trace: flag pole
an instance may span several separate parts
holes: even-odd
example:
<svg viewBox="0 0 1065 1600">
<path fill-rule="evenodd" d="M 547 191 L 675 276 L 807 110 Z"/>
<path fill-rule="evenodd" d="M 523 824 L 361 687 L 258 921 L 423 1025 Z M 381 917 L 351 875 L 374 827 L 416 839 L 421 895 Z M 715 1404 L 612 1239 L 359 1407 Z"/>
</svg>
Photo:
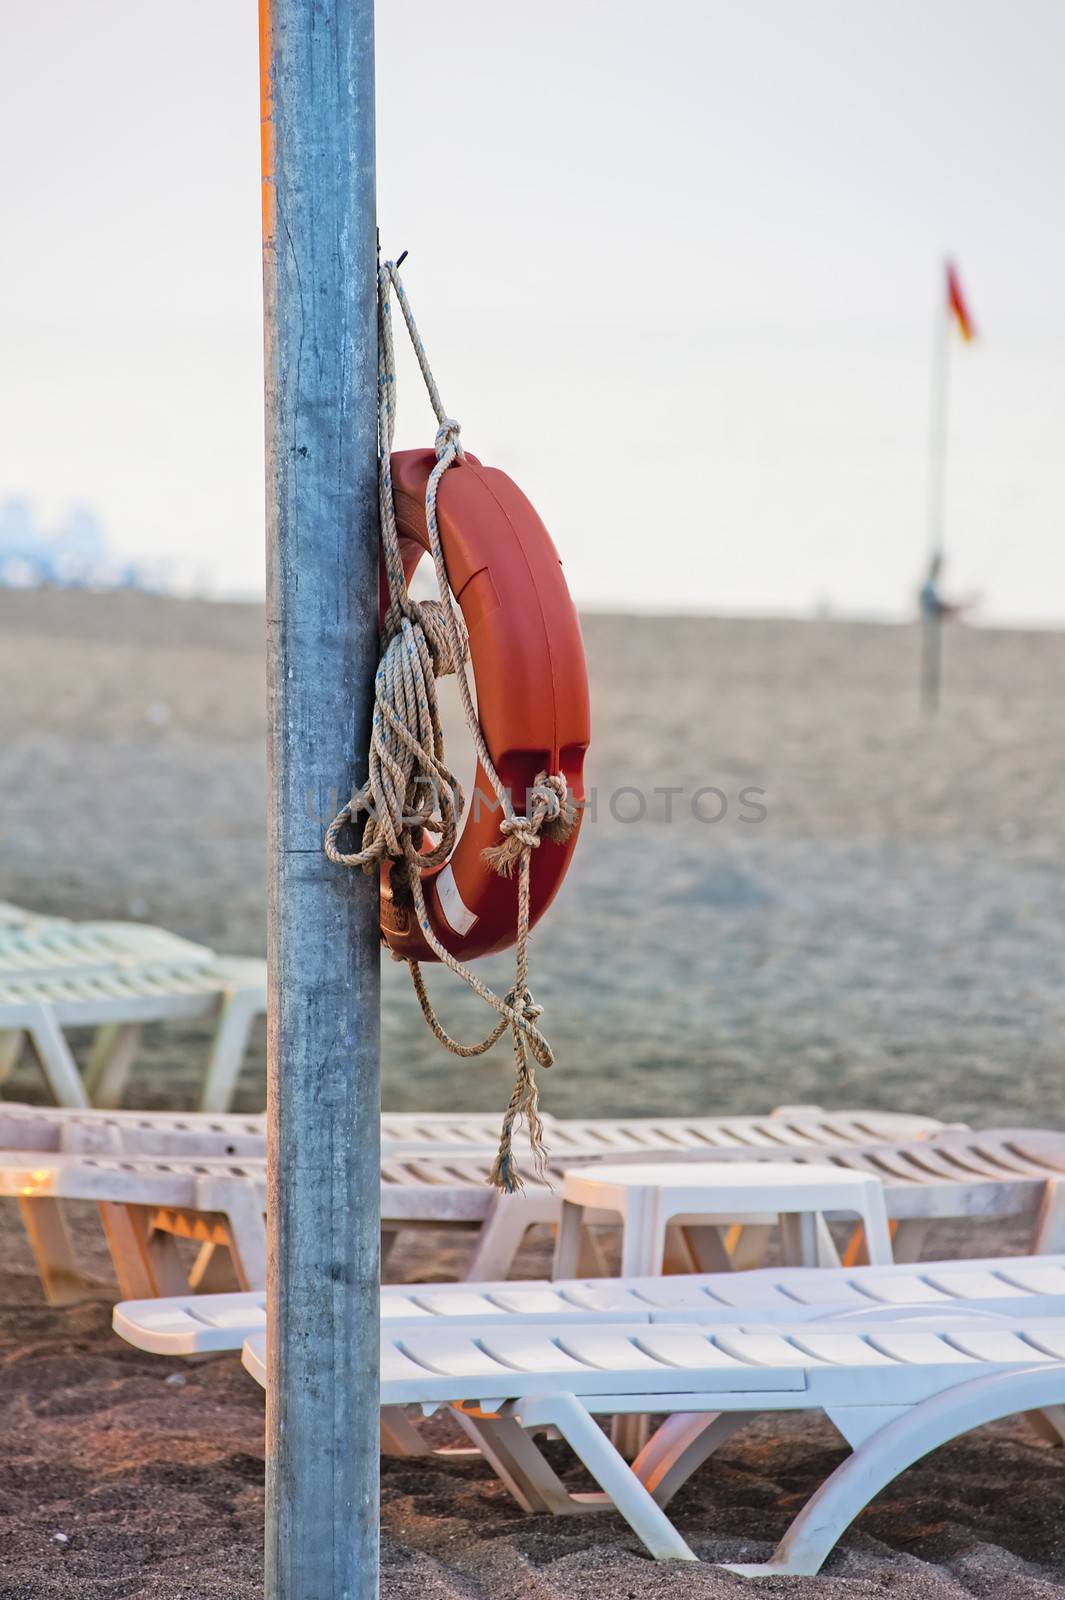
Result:
<svg viewBox="0 0 1065 1600">
<path fill-rule="evenodd" d="M 946 264 L 933 331 L 929 425 L 927 507 L 928 575 L 930 579 L 935 561 L 943 559 L 946 509 L 950 352 L 950 310 L 947 289 L 949 268 Z M 922 604 L 921 619 L 921 652 L 920 703 L 925 712 L 934 713 L 939 707 L 942 651 L 942 616 L 936 611 Z"/>
<path fill-rule="evenodd" d="M 379 1563 L 379 920 L 377 876 L 336 871 L 322 852 L 324 824 L 365 776 L 378 641 L 377 374 L 373 0 L 260 0 L 263 173 L 267 538 L 268 850 L 268 1285 L 265 1600 L 377 1600 Z"/>
</svg>

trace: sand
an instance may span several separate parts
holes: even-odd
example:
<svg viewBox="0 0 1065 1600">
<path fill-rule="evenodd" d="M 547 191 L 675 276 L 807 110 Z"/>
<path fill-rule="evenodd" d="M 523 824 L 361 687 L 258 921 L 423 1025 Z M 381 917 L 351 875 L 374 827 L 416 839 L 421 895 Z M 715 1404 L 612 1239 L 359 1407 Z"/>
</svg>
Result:
<svg viewBox="0 0 1065 1600">
<path fill-rule="evenodd" d="M 1061 1030 L 1065 999 L 1062 750 L 1058 733 L 1065 636 L 957 628 L 949 634 L 943 712 L 933 722 L 916 710 L 916 634 L 909 628 L 822 622 L 591 618 L 585 620 L 596 716 L 591 775 L 600 801 L 554 913 L 534 937 L 534 989 L 559 1058 L 544 1084 L 545 1106 L 558 1113 L 759 1111 L 779 1101 L 903 1108 L 983 1123 L 1065 1125 Z M 68 915 L 148 918 L 231 951 L 262 951 L 264 940 L 262 611 L 154 598 L 0 593 L 0 896 Z M 108 1331 L 105 1260 L 91 1217 L 81 1223 L 101 1277 L 101 1300 L 62 1312 L 44 1309 L 13 1216 L 7 1216 L 0 1286 L 0 1402 L 6 1447 L 0 1469 L 0 1600 L 58 1596 L 242 1596 L 260 1592 L 262 1397 L 229 1357 L 186 1368 L 129 1350 Z M 765 1584 L 764 1593 L 1039 1596 L 1062 1586 L 1064 1462 L 1017 1421 L 973 1434 L 903 1476 L 851 1530 L 819 1579 Z M 392 1597 L 704 1597 L 746 1587 L 712 1568 L 654 1567 L 618 1518 L 557 1521 L 523 1515 L 483 1466 L 416 1462 L 384 1465 L 385 1595 Z M 763 1554 L 842 1447 L 829 1427 L 777 1421 L 739 1435 L 675 1502 L 678 1524 L 706 1561 Z M 399 968 L 385 964 L 385 1104 L 392 1108 L 500 1108 L 508 1093 L 508 1059 L 456 1065 L 429 1040 Z M 202 1029 L 154 1029 L 129 1094 L 140 1106 L 190 1104 L 206 1039 Z M 394 1277 L 441 1276 L 461 1269 L 461 1254 L 421 1242 L 394 1257 Z M 1021 1249 L 1024 1237 L 988 1231 L 932 1235 L 929 1250 Z M 239 1106 L 258 1110 L 263 1095 L 261 1036 L 241 1080 Z M 437 984 L 448 1021 L 472 1033 L 481 1020 L 467 998 Z M 720 822 L 694 815 L 692 796 L 714 787 L 728 804 Z M 24 1065 L 6 1093 L 40 1098 L 35 1071 Z M 546 1244 L 534 1240 L 520 1270 L 544 1271 Z M 722 803 L 705 791 L 695 803 L 706 818 Z M 486 965 L 504 982 L 506 958 Z"/>
</svg>

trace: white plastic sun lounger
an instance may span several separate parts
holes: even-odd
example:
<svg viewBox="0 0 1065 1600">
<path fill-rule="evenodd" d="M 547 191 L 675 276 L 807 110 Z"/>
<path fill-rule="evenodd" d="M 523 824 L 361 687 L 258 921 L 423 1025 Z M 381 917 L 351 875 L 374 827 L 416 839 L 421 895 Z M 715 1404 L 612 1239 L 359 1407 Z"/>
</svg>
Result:
<svg viewBox="0 0 1065 1600">
<path fill-rule="evenodd" d="M 228 1248 L 241 1288 L 261 1287 L 265 1282 L 265 1235 L 266 1171 L 263 1159 L 190 1155 L 154 1156 L 36 1151 L 24 1148 L 0 1153 L 0 1195 L 17 1199 L 46 1294 L 54 1304 L 84 1295 L 87 1286 L 77 1266 L 60 1207 L 65 1200 L 93 1201 L 99 1205 L 120 1288 L 125 1297 L 174 1293 L 187 1287 L 173 1237 L 192 1238 L 212 1250 L 202 1252 L 192 1280 L 197 1287 L 218 1286 L 213 1246 Z M 525 1197 L 500 1196 L 487 1185 L 489 1158 L 471 1164 L 465 1157 L 456 1163 L 416 1159 L 382 1162 L 381 1209 L 385 1235 L 413 1226 L 481 1225 L 499 1202 L 522 1201 L 522 1230 L 535 1221 L 550 1221 L 558 1213 L 559 1197 L 545 1185 L 538 1185 Z"/>
<path fill-rule="evenodd" d="M 528 1510 L 562 1512 L 616 1508 L 656 1559 L 698 1559 L 663 1508 L 698 1467 L 748 1419 L 768 1411 L 824 1412 L 852 1447 L 851 1456 L 826 1480 L 795 1519 L 768 1563 L 729 1564 L 729 1570 L 748 1576 L 815 1574 L 852 1519 L 898 1473 L 942 1443 L 983 1423 L 1022 1411 L 1047 1410 L 1052 1417 L 1065 1401 L 1065 1321 L 926 1316 L 915 1322 L 704 1327 L 688 1323 L 492 1325 L 478 1329 L 404 1324 L 382 1330 L 381 1407 L 420 1406 L 426 1414 L 449 1404 L 521 1504 Z M 599 1496 L 571 1496 L 525 1430 L 556 1428 L 601 1487 Z M 630 1468 L 595 1422 L 596 1416 L 651 1412 L 667 1416 Z M 265 1334 L 255 1334 L 244 1343 L 244 1366 L 263 1385 L 266 1377 Z"/>
<path fill-rule="evenodd" d="M 430 1319 L 488 1327 L 502 1321 L 526 1323 L 603 1320 L 694 1320 L 716 1325 L 731 1322 L 795 1322 L 845 1314 L 877 1320 L 917 1309 L 938 1314 L 980 1311 L 1028 1317 L 1065 1317 L 1065 1254 L 850 1268 L 760 1268 L 748 1272 L 623 1279 L 386 1285 L 381 1288 L 382 1321 L 423 1323 Z M 245 1339 L 266 1330 L 266 1294 L 262 1291 L 179 1296 L 122 1302 L 113 1309 L 114 1330 L 138 1348 L 166 1356 L 190 1356 L 240 1349 Z"/>
<path fill-rule="evenodd" d="M 220 957 L 209 950 L 153 927 L 118 923 L 69 923 L 54 921 L 0 931 L 0 1076 L 11 1071 L 24 1038 L 29 1040 L 54 1098 L 61 1106 L 115 1105 L 121 1097 L 146 1022 L 217 1015 L 218 1024 L 201 1096 L 203 1110 L 223 1111 L 232 1098 L 252 1023 L 266 1007 L 266 970 L 263 961 Z M 62 1030 L 77 1025 L 97 1028 L 96 1043 L 83 1080 Z"/>
<path fill-rule="evenodd" d="M 218 1244 L 230 1249 L 237 1282 L 247 1290 L 265 1284 L 265 1240 L 266 1168 L 262 1159 L 179 1155 L 147 1157 L 128 1154 L 47 1152 L 23 1149 L 0 1153 L 0 1194 L 17 1199 L 46 1294 L 54 1302 L 85 1293 L 61 1213 L 62 1201 L 93 1201 L 99 1206 L 123 1296 L 173 1294 L 186 1286 L 173 1236 L 193 1239 L 212 1249 L 202 1252 L 192 1281 L 197 1288 L 221 1287 L 212 1253 Z M 477 1263 L 502 1256 L 505 1272 L 528 1226 L 557 1221 L 562 1196 L 546 1184 L 534 1184 L 522 1195 L 501 1195 L 488 1185 L 491 1160 L 454 1159 L 414 1157 L 382 1159 L 381 1220 L 386 1246 L 397 1233 L 413 1226 L 478 1228 Z M 761 1189 L 748 1187 L 753 1215 L 760 1214 Z M 774 1171 L 765 1166 L 767 1184 Z"/>
<path fill-rule="evenodd" d="M 228 1224 L 204 1224 L 197 1213 L 229 1211 L 219 1198 L 232 1189 L 243 1235 L 233 1241 L 238 1282 L 247 1289 L 262 1286 L 265 1251 L 261 1205 L 266 1190 L 263 1161 L 218 1148 L 218 1143 L 237 1141 L 215 1131 L 212 1156 L 191 1155 L 172 1132 L 168 1156 L 33 1154 L 24 1147 L 0 1159 L 0 1191 L 19 1197 L 47 1295 L 54 1299 L 85 1292 L 65 1235 L 59 1203 L 65 1198 L 100 1201 L 123 1294 L 128 1297 L 183 1291 L 185 1286 L 165 1260 L 175 1253 L 159 1235 L 174 1231 L 212 1245 L 229 1243 Z M 884 1184 L 888 1216 L 952 1216 L 1034 1216 L 1033 1254 L 1053 1253 L 1065 1247 L 1065 1134 L 1014 1133 L 942 1135 L 943 1158 L 959 1176 L 936 1174 Z M 522 1195 L 502 1196 L 488 1186 L 489 1159 L 385 1155 L 382 1165 L 381 1205 L 386 1241 L 410 1226 L 476 1229 L 477 1239 L 468 1283 L 505 1279 L 527 1227 L 557 1221 L 561 1200 L 558 1190 L 535 1183 Z M 194 1279 L 199 1288 L 225 1286 L 205 1251 Z M 146 1225 L 157 1241 L 149 1256 L 143 1239 L 134 1249 L 130 1225 L 117 1226 L 122 1208 L 142 1236 Z M 195 1179 L 211 1176 L 212 1204 L 201 1201 Z M 940 1149 L 938 1140 L 913 1146 L 925 1160 Z M 159 1215 L 145 1223 L 146 1207 Z M 832 1243 L 822 1243 L 822 1261 Z M 987 1152 L 1003 1152 L 992 1163 Z"/>
<path fill-rule="evenodd" d="M 747 1273 L 622 1280 L 510 1283 L 471 1287 L 459 1284 L 386 1286 L 381 1291 L 382 1322 L 389 1331 L 401 1326 L 471 1326 L 481 1330 L 500 1326 L 648 1324 L 688 1322 L 720 1328 L 730 1324 L 815 1322 L 829 1318 L 874 1323 L 919 1315 L 944 1320 L 983 1313 L 1023 1318 L 1030 1323 L 1065 1315 L 1065 1256 L 1034 1259 L 1007 1258 L 850 1269 L 762 1269 Z M 172 1358 L 239 1350 L 246 1340 L 266 1332 L 266 1295 L 261 1293 L 174 1297 L 119 1304 L 113 1311 L 114 1330 L 136 1347 Z M 432 1449 L 401 1414 L 387 1410 L 382 1418 L 382 1446 L 388 1454 L 431 1454 Z M 460 1412 L 456 1418 L 480 1449 L 484 1442 Z M 524 1504 L 536 1504 L 535 1492 L 526 1482 Z M 518 1474 L 518 1463 L 510 1462 L 511 1475 Z"/>
</svg>

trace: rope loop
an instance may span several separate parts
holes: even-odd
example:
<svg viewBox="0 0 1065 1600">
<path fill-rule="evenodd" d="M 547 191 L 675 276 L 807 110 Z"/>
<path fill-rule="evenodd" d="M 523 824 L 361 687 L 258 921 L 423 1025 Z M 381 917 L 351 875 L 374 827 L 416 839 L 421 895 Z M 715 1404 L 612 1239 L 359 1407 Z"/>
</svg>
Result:
<svg viewBox="0 0 1065 1600">
<path fill-rule="evenodd" d="M 461 653 L 457 659 L 454 653 L 454 642 L 453 630 L 449 629 L 442 602 L 433 600 L 418 602 L 410 602 L 410 615 L 425 637 L 432 659 L 436 677 L 455 675 L 462 669 L 468 657 L 468 635 L 464 621 L 460 614 L 457 619 L 457 634 Z"/>
<path fill-rule="evenodd" d="M 456 459 L 464 459 L 464 453 L 460 440 L 461 428 L 459 423 L 453 419 L 444 417 L 441 421 L 435 437 L 435 451 L 438 462 L 442 460 L 449 450 Z"/>
<path fill-rule="evenodd" d="M 451 1038 L 435 1014 L 417 961 L 408 959 L 412 982 L 428 1026 L 441 1045 L 463 1059 L 482 1055 L 511 1030 L 516 1080 L 501 1128 L 499 1151 L 489 1180 L 506 1193 L 523 1187 L 511 1152 L 514 1127 L 526 1122 L 538 1176 L 547 1167 L 534 1068 L 552 1066 L 554 1052 L 537 1024 L 543 1012 L 528 988 L 528 946 L 530 923 L 530 860 L 543 835 L 564 840 L 575 826 L 576 812 L 563 775 L 540 773 L 528 795 L 525 814 L 517 814 L 488 751 L 467 677 L 468 633 L 452 596 L 437 519 L 437 495 L 444 473 L 464 460 L 460 423 L 447 415 L 395 263 L 385 261 L 378 275 L 378 464 L 381 541 L 388 602 L 382 627 L 382 652 L 376 676 L 368 777 L 328 826 L 323 844 L 327 857 L 335 864 L 374 872 L 391 859 L 393 894 L 411 900 L 426 940 L 439 960 L 498 1014 L 485 1039 L 467 1046 Z M 430 926 L 421 875 L 447 861 L 454 851 L 465 803 L 460 785 L 447 766 L 435 680 L 453 674 L 480 765 L 493 790 L 501 815 L 501 843 L 484 852 L 484 859 L 505 877 L 518 872 L 515 981 L 501 998 L 443 946 Z M 440 600 L 417 602 L 407 594 L 391 480 L 391 453 L 396 417 L 395 362 L 390 297 L 395 292 L 436 417 L 435 462 L 425 490 L 426 523 Z M 342 851 L 340 834 L 364 818 L 358 849 Z"/>
</svg>

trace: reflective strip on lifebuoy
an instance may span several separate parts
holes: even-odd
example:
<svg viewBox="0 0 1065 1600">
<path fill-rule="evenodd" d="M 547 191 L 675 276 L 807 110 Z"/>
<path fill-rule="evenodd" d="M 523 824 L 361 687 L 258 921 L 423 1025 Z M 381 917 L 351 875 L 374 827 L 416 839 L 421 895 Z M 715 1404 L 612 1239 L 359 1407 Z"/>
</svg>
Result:
<svg viewBox="0 0 1065 1600">
<path fill-rule="evenodd" d="M 531 923 L 535 923 L 552 902 L 568 867 L 578 835 L 584 797 L 583 770 L 590 720 L 587 674 L 578 618 L 551 538 L 533 507 L 511 479 L 468 454 L 442 475 L 437 498 L 437 520 L 451 588 L 466 623 L 479 719 L 487 747 L 516 813 L 526 812 L 528 792 L 540 773 L 562 773 L 578 810 L 578 826 L 563 844 L 543 837 L 530 862 Z M 450 953 L 464 961 L 507 948 L 515 940 L 517 880 L 503 877 L 482 859 L 483 850 L 500 842 L 500 813 L 487 779 L 479 766 L 461 834 L 448 863 L 423 877 L 426 905 L 434 934 Z M 393 453 L 391 464 L 397 524 L 407 580 L 429 546 L 425 515 L 425 488 L 436 459 L 432 449 Z M 384 940 L 397 955 L 422 962 L 436 959 L 415 920 L 414 907 L 393 900 L 389 862 L 382 868 L 381 923 Z"/>
</svg>

